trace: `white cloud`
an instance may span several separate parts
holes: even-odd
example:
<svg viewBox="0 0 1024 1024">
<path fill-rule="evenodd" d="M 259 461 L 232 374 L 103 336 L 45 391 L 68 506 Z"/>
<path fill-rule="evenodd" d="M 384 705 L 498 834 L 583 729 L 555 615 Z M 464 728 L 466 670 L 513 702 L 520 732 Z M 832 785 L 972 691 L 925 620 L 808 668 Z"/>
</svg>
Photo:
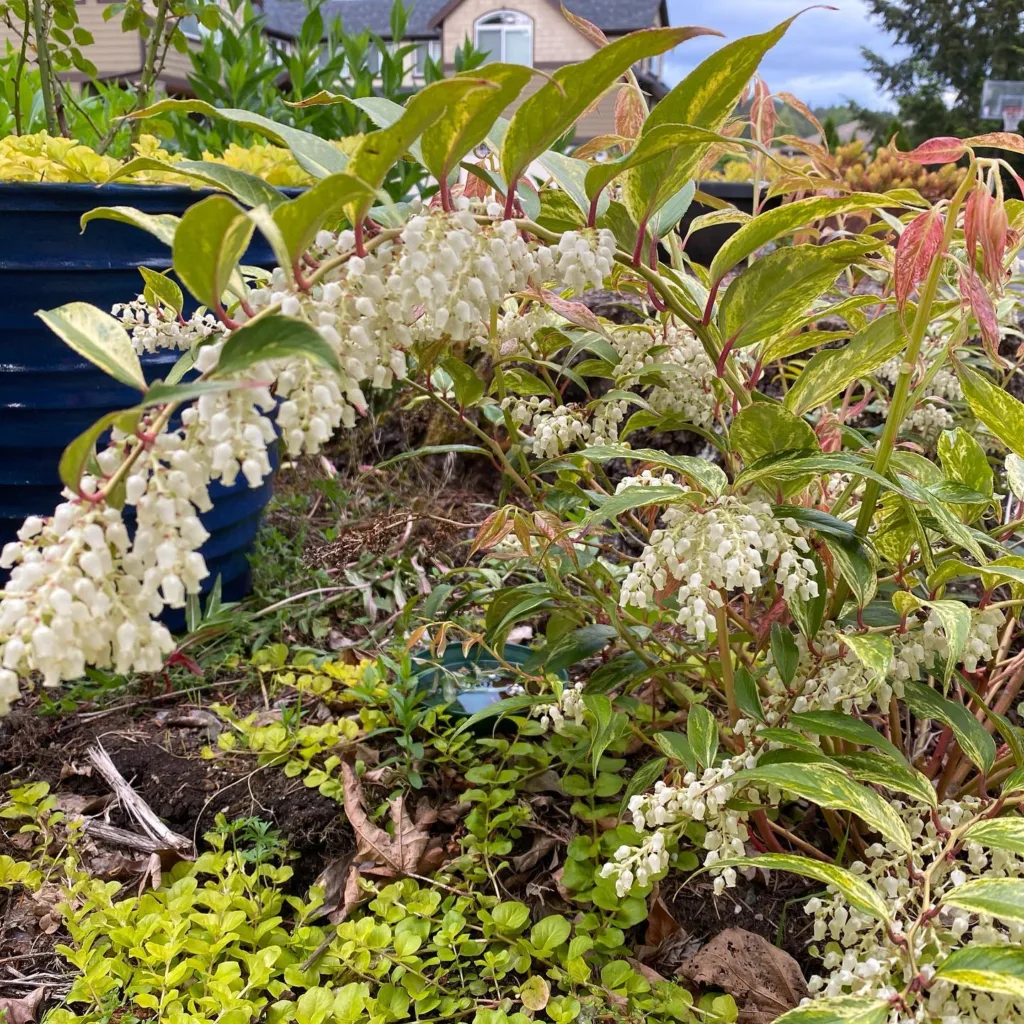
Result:
<svg viewBox="0 0 1024 1024">
<path fill-rule="evenodd" d="M 762 62 L 761 72 L 773 91 L 790 91 L 812 106 L 841 102 L 848 98 L 874 108 L 892 108 L 892 100 L 881 93 L 865 68 L 861 47 L 866 46 L 886 56 L 896 50 L 888 36 L 869 17 L 864 0 L 832 0 L 839 10 L 811 10 L 800 16 Z M 696 24 L 718 29 L 729 39 L 767 30 L 801 9 L 801 0 L 668 0 L 670 19 L 673 25 Z M 665 79 L 673 85 L 725 41 L 714 37 L 700 37 L 683 44 L 665 58 Z"/>
</svg>

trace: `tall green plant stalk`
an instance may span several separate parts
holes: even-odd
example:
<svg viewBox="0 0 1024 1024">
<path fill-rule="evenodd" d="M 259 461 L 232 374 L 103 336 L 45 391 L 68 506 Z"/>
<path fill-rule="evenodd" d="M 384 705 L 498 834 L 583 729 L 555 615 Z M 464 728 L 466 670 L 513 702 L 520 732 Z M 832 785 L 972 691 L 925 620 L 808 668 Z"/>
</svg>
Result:
<svg viewBox="0 0 1024 1024">
<path fill-rule="evenodd" d="M 59 130 L 54 93 L 53 81 L 48 44 L 47 20 L 43 7 L 43 0 L 32 0 L 31 9 L 38 64 L 40 73 L 40 89 L 48 131 L 52 135 L 57 135 Z"/>
</svg>

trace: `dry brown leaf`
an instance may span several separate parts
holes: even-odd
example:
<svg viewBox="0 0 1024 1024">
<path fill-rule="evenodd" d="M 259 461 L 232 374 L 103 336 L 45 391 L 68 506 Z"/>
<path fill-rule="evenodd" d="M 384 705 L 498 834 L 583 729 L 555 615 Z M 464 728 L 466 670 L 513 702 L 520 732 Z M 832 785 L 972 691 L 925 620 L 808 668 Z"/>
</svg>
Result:
<svg viewBox="0 0 1024 1024">
<path fill-rule="evenodd" d="M 39 1019 L 46 989 L 41 987 L 20 998 L 6 997 L 0 997 L 0 1019 L 7 1024 L 34 1024 Z"/>
<path fill-rule="evenodd" d="M 530 848 L 524 853 L 512 858 L 511 863 L 516 872 L 522 872 L 533 868 L 557 846 L 558 842 L 554 837 L 542 834 L 537 834 Z"/>
<path fill-rule="evenodd" d="M 678 933 L 681 927 L 659 895 L 651 903 L 644 943 L 646 946 L 657 947 Z"/>
<path fill-rule="evenodd" d="M 732 996 L 739 1007 L 738 1024 L 769 1024 L 784 1012 L 797 1006 L 809 993 L 798 963 L 787 953 L 760 936 L 744 929 L 730 928 L 720 933 L 680 966 L 679 973 L 696 985 L 716 988 Z"/>
<path fill-rule="evenodd" d="M 626 957 L 626 962 L 646 980 L 652 984 L 658 984 L 665 983 L 667 979 L 657 971 L 638 960 L 630 957 Z"/>
<path fill-rule="evenodd" d="M 396 831 L 391 835 L 371 822 L 365 811 L 362 788 L 353 768 L 348 762 L 342 762 L 344 808 L 347 816 L 357 836 L 358 846 L 356 858 L 361 873 L 389 877 L 399 877 L 416 872 L 429 840 L 429 834 L 415 825 L 406 808 L 403 796 L 392 800 L 389 807 Z M 363 862 L 365 857 L 372 858 L 370 865 Z"/>
</svg>

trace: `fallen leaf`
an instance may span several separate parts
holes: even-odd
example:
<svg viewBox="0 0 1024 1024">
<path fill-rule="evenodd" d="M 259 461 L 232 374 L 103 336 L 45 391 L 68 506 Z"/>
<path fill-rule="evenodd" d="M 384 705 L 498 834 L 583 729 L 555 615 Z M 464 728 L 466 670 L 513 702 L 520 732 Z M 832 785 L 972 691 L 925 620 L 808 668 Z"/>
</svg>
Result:
<svg viewBox="0 0 1024 1024">
<path fill-rule="evenodd" d="M 629 957 L 625 957 L 626 961 L 631 967 L 651 984 L 660 984 L 665 983 L 667 979 L 654 969 L 636 959 Z"/>
<path fill-rule="evenodd" d="M 406 808 L 404 798 L 399 796 L 390 802 L 391 817 L 395 827 L 394 836 L 372 823 L 365 811 L 362 788 L 353 768 L 348 762 L 342 761 L 343 799 L 346 815 L 358 838 L 356 858 L 361 873 L 394 878 L 416 872 L 429 840 L 429 834 L 415 825 Z M 363 859 L 367 857 L 373 858 L 368 866 Z"/>
<path fill-rule="evenodd" d="M 644 944 L 655 948 L 678 933 L 681 927 L 659 895 L 651 903 Z"/>
<path fill-rule="evenodd" d="M 0 1019 L 7 1024 L 35 1024 L 39 1017 L 45 994 L 45 988 L 41 987 L 20 998 L 6 997 L 0 997 Z"/>
<path fill-rule="evenodd" d="M 680 966 L 679 973 L 696 985 L 718 989 L 733 997 L 739 1008 L 738 1024 L 769 1024 L 784 1012 L 797 1006 L 809 993 L 800 969 L 793 957 L 757 934 L 738 928 L 729 928 L 717 935 Z"/>
<path fill-rule="evenodd" d="M 516 872 L 526 871 L 534 867 L 558 845 L 558 841 L 554 837 L 542 834 L 537 834 L 530 848 L 524 853 L 512 858 L 511 863 Z"/>
</svg>

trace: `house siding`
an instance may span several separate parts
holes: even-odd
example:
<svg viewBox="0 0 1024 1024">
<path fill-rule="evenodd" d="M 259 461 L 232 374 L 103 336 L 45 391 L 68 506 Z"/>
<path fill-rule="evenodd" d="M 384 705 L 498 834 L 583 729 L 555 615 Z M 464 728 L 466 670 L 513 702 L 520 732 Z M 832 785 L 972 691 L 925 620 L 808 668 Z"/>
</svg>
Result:
<svg viewBox="0 0 1024 1024">
<path fill-rule="evenodd" d="M 442 29 L 443 55 L 446 66 L 454 61 L 456 50 L 468 35 L 470 39 L 474 39 L 474 25 L 477 19 L 489 13 L 502 10 L 516 10 L 532 18 L 534 23 L 533 42 L 534 47 L 533 62 L 535 67 L 557 66 L 583 60 L 592 55 L 597 49 L 571 26 L 562 16 L 557 7 L 547 0 L 510 0 L 506 3 L 496 0 L 464 0 L 444 18 Z"/>
<path fill-rule="evenodd" d="M 95 64 L 100 78 L 110 77 L 139 71 L 141 66 L 141 41 L 138 32 L 122 32 L 119 16 L 104 22 L 102 13 L 110 5 L 93 0 L 78 0 L 77 8 L 80 25 L 92 34 L 94 42 L 83 49 L 83 54 Z M 7 40 L 14 46 L 18 45 L 19 38 L 0 23 L 0 52 L 4 51 Z M 81 74 L 69 77 L 82 78 Z"/>
</svg>

